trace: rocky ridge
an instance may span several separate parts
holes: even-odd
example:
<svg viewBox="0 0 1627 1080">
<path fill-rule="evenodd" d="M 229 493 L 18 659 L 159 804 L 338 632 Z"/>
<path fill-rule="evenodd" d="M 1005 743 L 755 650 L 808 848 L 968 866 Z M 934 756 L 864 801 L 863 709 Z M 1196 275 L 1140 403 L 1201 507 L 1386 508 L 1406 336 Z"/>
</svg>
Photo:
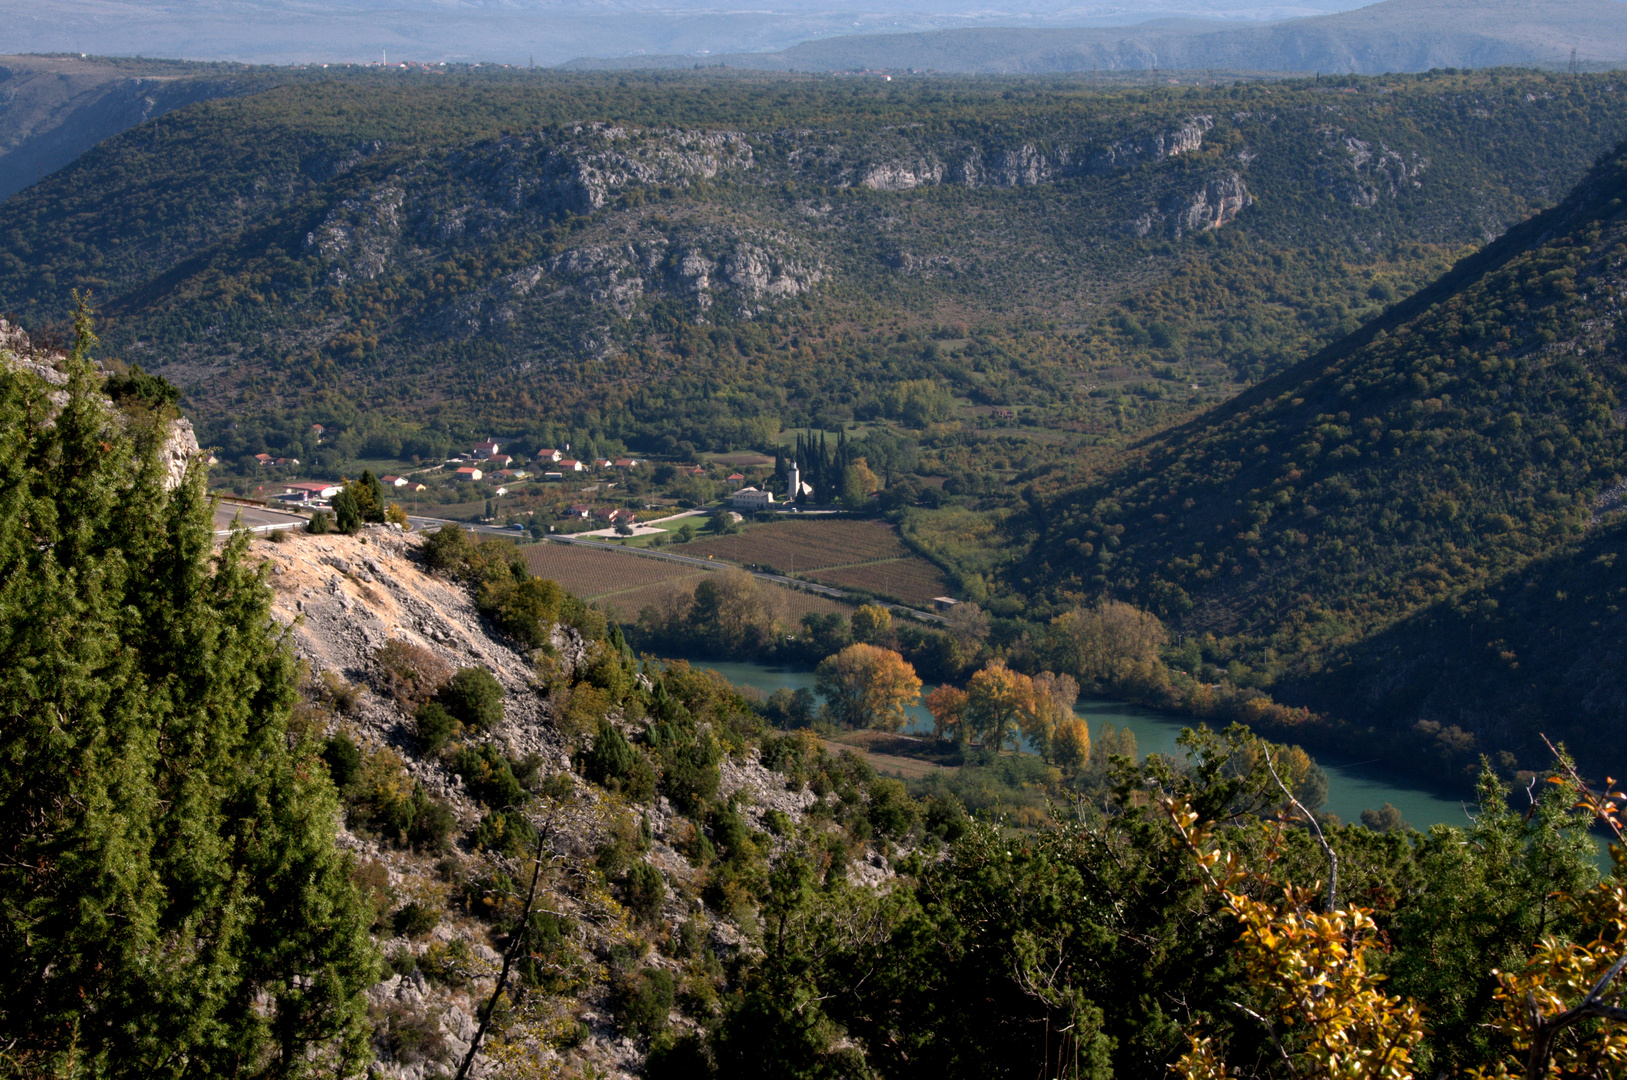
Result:
<svg viewBox="0 0 1627 1080">
<path fill-rule="evenodd" d="M 559 732 L 559 697 L 550 695 L 531 659 L 488 630 L 465 588 L 426 571 L 419 560 L 420 537 L 389 526 L 370 526 L 354 537 L 289 533 L 251 541 L 251 556 L 263 565 L 273 593 L 273 614 L 287 627 L 291 645 L 312 674 L 310 690 L 328 734 L 343 732 L 366 754 L 395 754 L 410 779 L 453 809 L 461 833 L 479 824 L 483 807 L 441 760 L 417 754 L 409 715 L 382 689 L 376 651 L 390 640 L 418 646 L 455 668 L 477 666 L 492 673 L 507 693 L 502 722 L 479 737 L 512 758 L 538 755 L 541 775 L 569 784 L 582 806 L 553 840 L 554 853 L 580 866 L 591 866 L 596 851 L 630 811 L 624 802 L 575 775 L 570 740 Z M 500 958 L 486 923 L 448 912 L 426 936 L 410 937 L 380 927 L 377 941 L 399 970 L 409 955 L 420 962 L 404 974 L 391 974 L 369 991 L 379 1060 L 373 1075 L 420 1080 L 460 1061 L 474 1033 L 476 1013 L 490 992 Z M 726 916 L 694 899 L 703 875 L 677 847 L 690 825 L 661 795 L 644 810 L 651 838 L 648 860 L 670 884 L 659 921 L 673 928 L 697 915 L 709 925 L 714 948 L 724 952 L 755 949 L 751 936 Z M 340 841 L 395 899 L 446 905 L 448 864 L 474 869 L 483 856 L 467 845 L 442 858 L 403 849 L 343 826 Z M 755 752 L 723 760 L 720 796 L 738 798 L 739 811 L 752 828 L 766 831 L 775 811 L 799 822 L 819 797 L 762 765 Z M 587 1034 L 569 1053 L 573 1061 L 613 1078 L 638 1074 L 643 1050 L 615 1026 L 608 988 L 600 985 L 558 1007 Z M 457 941 L 468 951 L 473 974 L 457 987 L 426 978 L 425 969 Z M 553 636 L 554 655 L 565 672 L 587 660 L 593 647 L 570 628 L 558 627 Z M 880 885 L 893 874 L 884 858 L 872 852 L 849 868 L 850 881 Z M 618 940 L 614 920 L 589 931 L 582 947 L 598 954 Z M 499 1063 L 480 1057 L 471 1076 L 500 1076 Z M 586 908 L 590 895 L 554 898 L 568 908 Z M 399 1031 L 418 1032 L 412 1048 L 402 1046 Z M 635 726 L 613 713 L 611 720 L 632 733 Z M 674 1025 L 692 1023 L 675 1012 Z"/>
<path fill-rule="evenodd" d="M 65 387 L 70 379 L 61 367 L 67 357 L 66 353 L 37 348 L 22 328 L 0 318 L 0 362 L 15 370 L 31 374 L 54 387 Z M 174 489 L 184 479 L 187 469 L 204 456 L 198 444 L 192 422 L 183 416 L 167 421 L 165 438 L 158 448 L 159 460 L 165 471 L 165 488 Z M 66 404 L 69 396 L 64 388 L 50 392 L 50 399 L 58 410 Z M 104 371 L 100 364 L 93 361 L 98 371 Z M 106 403 L 112 409 L 112 401 Z"/>
</svg>

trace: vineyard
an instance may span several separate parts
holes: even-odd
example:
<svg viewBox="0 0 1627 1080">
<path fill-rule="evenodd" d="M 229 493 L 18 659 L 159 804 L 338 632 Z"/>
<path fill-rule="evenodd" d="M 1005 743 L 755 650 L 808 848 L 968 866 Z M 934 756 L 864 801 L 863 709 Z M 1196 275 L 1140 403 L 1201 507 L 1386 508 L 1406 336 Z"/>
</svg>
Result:
<svg viewBox="0 0 1627 1080">
<path fill-rule="evenodd" d="M 613 610 L 620 621 L 634 621 L 643 607 L 656 602 L 665 591 L 675 586 L 689 592 L 709 571 L 678 563 L 574 545 L 544 543 L 526 546 L 520 549 L 531 574 L 555 581 L 567 591 L 608 611 Z M 787 626 L 795 626 L 805 614 L 847 613 L 848 608 L 832 599 L 762 582 L 763 588 L 777 617 Z"/>
<path fill-rule="evenodd" d="M 900 540 L 893 526 L 879 521 L 806 518 L 751 526 L 735 535 L 696 540 L 684 548 L 685 554 L 710 555 L 743 565 L 771 567 L 783 573 L 793 573 L 884 559 L 905 557 L 911 554 Z"/>
<path fill-rule="evenodd" d="M 932 598 L 947 594 L 949 586 L 940 570 L 933 564 L 919 557 L 911 556 L 851 566 L 816 571 L 803 575 L 811 580 L 840 588 L 861 590 L 880 597 L 892 598 L 915 607 L 930 607 Z"/>
<path fill-rule="evenodd" d="M 552 580 L 572 594 L 589 601 L 681 578 L 695 577 L 704 572 L 686 565 L 620 553 L 558 543 L 542 543 L 525 546 L 521 550 L 528 568 L 534 575 Z"/>
</svg>

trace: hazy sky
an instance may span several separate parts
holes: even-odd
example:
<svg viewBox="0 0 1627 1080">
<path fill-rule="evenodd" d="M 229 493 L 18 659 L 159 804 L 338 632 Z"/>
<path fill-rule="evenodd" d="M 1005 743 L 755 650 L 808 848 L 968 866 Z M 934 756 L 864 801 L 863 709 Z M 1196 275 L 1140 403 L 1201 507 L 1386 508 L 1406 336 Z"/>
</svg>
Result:
<svg viewBox="0 0 1627 1080">
<path fill-rule="evenodd" d="M 804 40 L 847 34 L 898 32 L 968 26 L 1111 26 L 1162 18 L 1257 20 L 1303 17 L 1364 6 L 1354 0 L 969 0 L 476 0 L 351 0 L 336 4 L 301 0 L 0 0 L 0 52 L 65 52 L 236 60 L 259 63 L 373 61 L 387 48 L 392 60 L 445 61 L 461 60 L 553 64 L 584 55 L 727 52 L 780 49 Z"/>
</svg>

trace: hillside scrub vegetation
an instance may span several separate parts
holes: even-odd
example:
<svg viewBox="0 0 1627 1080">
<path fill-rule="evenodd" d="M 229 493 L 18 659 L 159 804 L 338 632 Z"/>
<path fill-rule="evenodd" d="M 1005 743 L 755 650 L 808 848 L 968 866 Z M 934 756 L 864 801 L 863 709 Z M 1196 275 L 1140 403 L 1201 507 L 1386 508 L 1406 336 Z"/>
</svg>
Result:
<svg viewBox="0 0 1627 1080">
<path fill-rule="evenodd" d="M 1543 706 L 1522 688 L 1520 714 L 1457 710 L 1481 680 L 1506 682 L 1527 651 L 1571 623 L 1559 608 L 1575 582 L 1574 604 L 1611 616 L 1614 588 L 1582 555 L 1608 569 L 1627 442 L 1621 420 L 1622 331 L 1612 314 L 1627 264 L 1627 158 L 1617 149 L 1563 203 L 1513 230 L 1391 315 L 1149 445 L 1096 481 L 1073 485 L 1052 477 L 1020 525 L 1036 530 L 1027 559 L 1011 573 L 1015 585 L 1038 596 L 1117 595 L 1154 611 L 1187 640 L 1188 669 L 1224 670 L 1233 682 L 1323 707 L 1429 745 L 1442 728 L 1464 724 L 1467 746 L 1438 743 L 1450 768 L 1474 772 L 1479 752 L 1502 751 L 1532 763 L 1544 755 L 1535 724 L 1562 732 L 1592 762 L 1610 740 L 1620 696 L 1597 651 L 1614 645 L 1596 620 L 1558 700 Z M 1458 626 L 1475 645 L 1465 653 L 1440 637 L 1404 659 L 1392 647 L 1409 625 Z M 1513 609 L 1537 617 L 1514 626 L 1501 606 L 1525 596 Z M 1448 677 L 1438 656 L 1444 649 L 1466 662 Z M 1549 599 L 1535 604 L 1537 582 L 1555 580 Z M 1416 712 L 1432 691 L 1439 708 Z"/>
</svg>

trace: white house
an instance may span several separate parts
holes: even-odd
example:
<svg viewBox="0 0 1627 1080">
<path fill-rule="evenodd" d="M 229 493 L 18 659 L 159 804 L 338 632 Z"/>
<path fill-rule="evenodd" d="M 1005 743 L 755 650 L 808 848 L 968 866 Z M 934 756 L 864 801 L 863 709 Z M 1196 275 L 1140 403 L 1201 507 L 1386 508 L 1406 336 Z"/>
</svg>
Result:
<svg viewBox="0 0 1627 1080">
<path fill-rule="evenodd" d="M 733 493 L 731 497 L 731 505 L 738 509 L 760 510 L 774 504 L 774 497 L 772 492 L 748 486 Z"/>
<path fill-rule="evenodd" d="M 305 499 L 329 499 L 343 489 L 341 484 L 330 482 L 294 482 L 286 485 L 286 494 L 297 494 L 302 493 Z"/>
<path fill-rule="evenodd" d="M 404 477 L 393 475 L 387 475 L 380 478 L 381 484 L 397 488 L 402 488 L 408 485 L 409 481 Z"/>
<path fill-rule="evenodd" d="M 474 444 L 472 456 L 476 458 L 489 458 L 497 455 L 500 450 L 500 444 L 494 441 L 486 441 Z"/>
<path fill-rule="evenodd" d="M 556 463 L 561 460 L 562 454 L 558 449 L 550 448 L 539 449 L 536 455 L 536 459 Z"/>
<path fill-rule="evenodd" d="M 557 462 L 563 472 L 581 472 L 585 471 L 585 467 L 582 462 L 574 459 L 564 459 Z"/>
<path fill-rule="evenodd" d="M 455 475 L 460 480 L 465 480 L 478 481 L 482 479 L 484 473 L 479 468 L 468 466 L 457 468 Z"/>
</svg>

